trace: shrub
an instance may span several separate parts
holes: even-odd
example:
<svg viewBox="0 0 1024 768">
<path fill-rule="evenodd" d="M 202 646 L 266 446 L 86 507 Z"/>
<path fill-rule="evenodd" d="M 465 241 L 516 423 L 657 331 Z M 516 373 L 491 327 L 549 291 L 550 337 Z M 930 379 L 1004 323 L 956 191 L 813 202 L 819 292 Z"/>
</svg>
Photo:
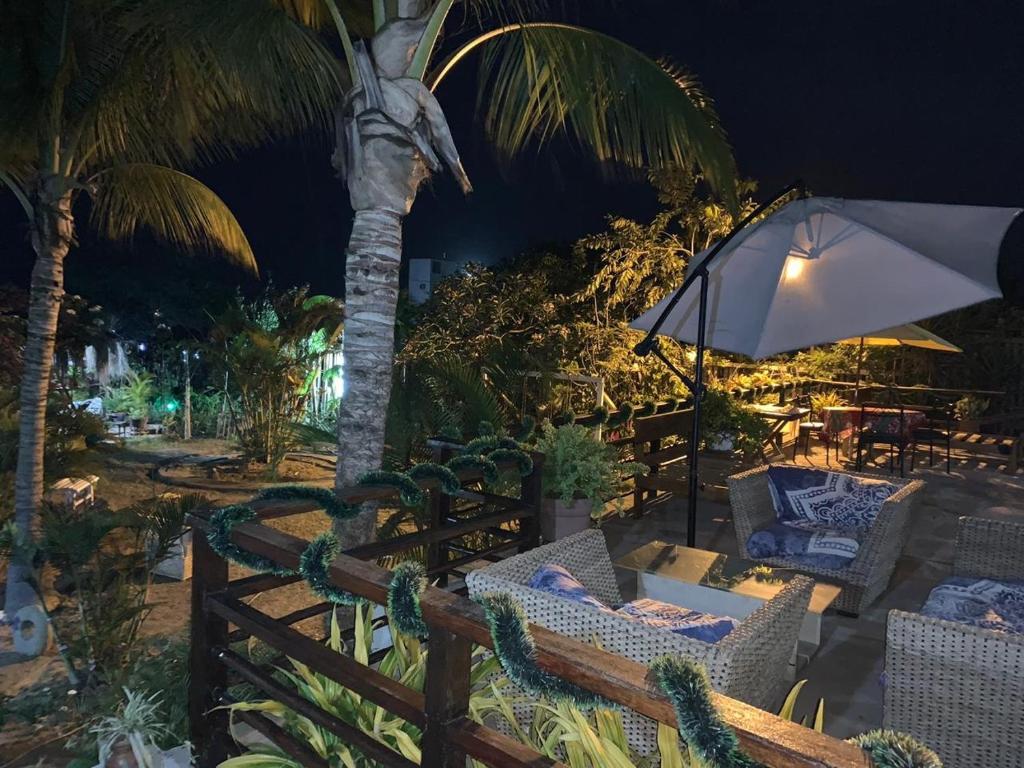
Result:
<svg viewBox="0 0 1024 768">
<path fill-rule="evenodd" d="M 623 481 L 630 476 L 646 473 L 648 469 L 645 465 L 631 462 L 621 463 L 614 448 L 596 440 L 591 429 L 580 425 L 568 424 L 557 427 L 546 421 L 536 445 L 536 450 L 545 454 L 543 484 L 545 493 L 555 496 L 565 503 L 569 503 L 575 498 L 588 498 L 594 503 L 595 513 L 599 513 L 604 502 L 617 494 Z"/>
</svg>

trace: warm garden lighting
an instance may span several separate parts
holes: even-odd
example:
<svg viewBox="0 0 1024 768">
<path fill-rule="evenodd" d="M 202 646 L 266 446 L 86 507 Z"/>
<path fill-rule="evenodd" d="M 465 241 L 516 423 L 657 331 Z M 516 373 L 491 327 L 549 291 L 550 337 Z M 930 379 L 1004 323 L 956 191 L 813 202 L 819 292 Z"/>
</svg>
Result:
<svg viewBox="0 0 1024 768">
<path fill-rule="evenodd" d="M 789 256 L 786 261 L 784 273 L 786 280 L 794 281 L 800 278 L 804 271 L 806 259 Z"/>
<path fill-rule="evenodd" d="M 525 0 L 10 0 L 0 30 L 0 293 L 0 768 L 538 768 L 1021 768 L 1024 741 L 1024 253 L 1023 158 L 1013 106 L 1024 103 L 1024 57 L 1017 56 L 1024 5 L 866 4 L 851 25 L 848 4 L 590 3 Z"/>
</svg>

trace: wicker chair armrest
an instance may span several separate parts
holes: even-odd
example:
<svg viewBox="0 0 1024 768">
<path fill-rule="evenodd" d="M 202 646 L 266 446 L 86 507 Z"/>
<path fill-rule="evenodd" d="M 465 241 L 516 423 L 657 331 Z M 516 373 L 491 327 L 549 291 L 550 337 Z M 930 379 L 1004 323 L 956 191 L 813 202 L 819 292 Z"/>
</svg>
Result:
<svg viewBox="0 0 1024 768">
<path fill-rule="evenodd" d="M 1001 520 L 994 520 L 965 516 L 959 519 L 954 567 L 954 575 L 1003 580 L 1024 580 L 1024 523 Z"/>
<path fill-rule="evenodd" d="M 746 547 L 747 541 L 752 534 L 774 522 L 776 516 L 768 485 L 767 464 L 727 477 L 730 505 L 741 557 L 750 558 Z"/>
<path fill-rule="evenodd" d="M 904 546 L 909 524 L 912 503 L 917 498 L 913 495 L 924 486 L 922 481 L 915 480 L 905 484 L 884 502 L 875 521 L 858 550 L 857 555 L 847 570 L 852 575 L 867 577 L 875 572 L 881 565 L 894 566 Z"/>
<path fill-rule="evenodd" d="M 749 615 L 728 635 L 716 644 L 716 650 L 726 658 L 727 662 L 721 665 L 727 680 L 725 691 L 763 708 L 774 707 L 777 698 L 788 684 L 789 663 L 797 643 L 800 631 L 814 586 L 814 581 L 804 576 L 796 576 L 773 598 Z"/>
<path fill-rule="evenodd" d="M 543 545 L 485 567 L 479 571 L 504 581 L 526 585 L 539 566 L 549 563 L 561 565 L 571 572 L 587 589 L 592 595 L 608 605 L 617 605 L 623 602 L 603 532 L 596 529 L 589 529 L 548 544 Z"/>
</svg>

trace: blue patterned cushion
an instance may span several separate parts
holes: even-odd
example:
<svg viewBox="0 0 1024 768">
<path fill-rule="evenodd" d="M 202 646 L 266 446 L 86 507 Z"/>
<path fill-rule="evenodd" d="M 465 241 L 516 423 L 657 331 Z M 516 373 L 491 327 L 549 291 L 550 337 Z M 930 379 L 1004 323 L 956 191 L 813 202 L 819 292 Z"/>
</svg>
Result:
<svg viewBox="0 0 1024 768">
<path fill-rule="evenodd" d="M 932 590 L 921 611 L 923 615 L 982 628 L 1024 635 L 1024 581 L 1000 581 L 959 577 L 951 577 Z"/>
<path fill-rule="evenodd" d="M 798 565 L 833 570 L 839 570 L 848 566 L 856 556 L 860 543 L 857 532 L 832 531 L 825 529 L 811 530 L 780 523 L 776 523 L 752 534 L 747 541 L 747 549 L 750 556 L 756 559 L 782 557 Z"/>
<path fill-rule="evenodd" d="M 540 566 L 534 573 L 528 583 L 528 587 L 568 600 L 604 610 L 611 610 L 604 603 L 589 593 L 585 586 L 572 575 L 567 569 L 560 565 L 548 563 Z"/>
<path fill-rule="evenodd" d="M 651 627 L 662 629 L 687 637 L 709 643 L 718 642 L 740 624 L 736 619 L 727 616 L 721 617 L 703 613 L 660 601 L 645 598 L 626 603 L 617 610 L 617 614 Z"/>
<path fill-rule="evenodd" d="M 833 531 L 868 531 L 878 514 L 884 501 L 898 490 L 898 486 L 886 482 L 855 478 L 842 473 L 788 466 L 770 466 L 767 471 L 769 486 L 777 519 L 780 523 L 813 530 L 827 529 Z"/>
</svg>

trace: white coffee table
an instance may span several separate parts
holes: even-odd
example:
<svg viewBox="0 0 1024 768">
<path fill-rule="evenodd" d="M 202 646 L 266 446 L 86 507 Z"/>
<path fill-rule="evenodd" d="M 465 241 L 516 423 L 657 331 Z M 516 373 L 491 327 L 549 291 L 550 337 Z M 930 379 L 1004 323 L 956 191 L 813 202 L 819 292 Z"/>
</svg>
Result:
<svg viewBox="0 0 1024 768">
<path fill-rule="evenodd" d="M 735 557 L 655 540 L 629 553 L 614 563 L 622 579 L 635 578 L 637 598 L 645 597 L 716 615 L 726 615 L 741 621 L 780 592 L 785 585 L 798 574 L 790 569 L 767 566 Z M 814 655 L 821 643 L 822 614 L 835 601 L 841 590 L 839 586 L 817 581 L 801 628 L 793 662 L 794 669 L 799 669 Z"/>
</svg>

